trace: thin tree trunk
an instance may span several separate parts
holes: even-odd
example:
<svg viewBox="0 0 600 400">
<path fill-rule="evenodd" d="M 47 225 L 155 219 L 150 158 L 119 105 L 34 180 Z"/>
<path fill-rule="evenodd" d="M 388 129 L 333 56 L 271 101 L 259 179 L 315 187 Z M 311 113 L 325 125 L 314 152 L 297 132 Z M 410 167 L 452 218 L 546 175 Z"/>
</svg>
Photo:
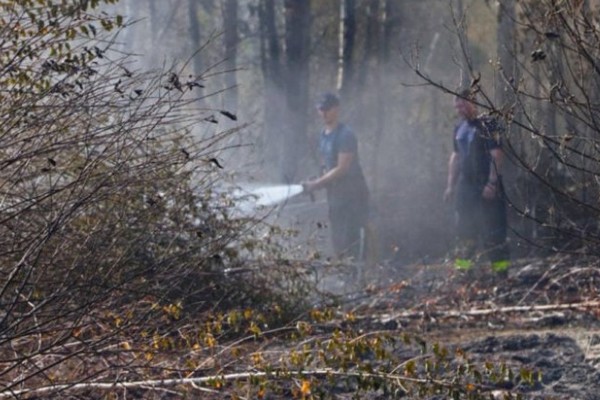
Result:
<svg viewBox="0 0 600 400">
<path fill-rule="evenodd" d="M 199 17 L 198 0 L 188 0 L 188 10 L 189 24 L 190 36 L 193 50 L 196 51 L 202 46 L 201 41 L 201 27 L 199 23 Z M 195 77 L 200 77 L 203 72 L 202 54 L 198 53 L 194 55 L 193 62 L 193 67 Z M 200 98 L 203 96 L 199 95 L 198 97 Z"/>
<path fill-rule="evenodd" d="M 497 37 L 497 50 L 501 71 L 501 75 L 496 81 L 496 96 L 497 102 L 500 106 L 499 108 L 504 109 L 513 105 L 515 100 L 514 92 L 512 87 L 518 83 L 515 44 L 516 21 L 515 0 L 504 0 L 499 3 Z"/>
<path fill-rule="evenodd" d="M 277 29 L 275 6 L 274 0 L 261 0 L 259 6 L 259 12 L 261 44 L 261 66 L 265 89 L 264 96 L 264 141 L 266 170 L 270 172 L 271 178 L 276 179 L 281 177 L 281 173 L 272 173 L 280 168 L 283 145 L 282 125 L 283 121 L 282 116 L 285 109 L 284 105 L 281 57 L 282 52 Z"/>
<path fill-rule="evenodd" d="M 353 57 L 356 32 L 356 0 L 342 0 L 340 3 L 340 41 L 339 45 L 340 51 L 340 60 L 338 72 L 338 87 L 343 98 L 350 97 L 351 84 L 354 82 L 354 64 Z"/>
<path fill-rule="evenodd" d="M 238 0 L 225 0 L 223 11 L 224 33 L 225 62 L 226 72 L 224 76 L 224 81 L 226 90 L 224 94 L 225 99 L 224 104 L 225 109 L 237 113 L 238 94 L 236 70 L 237 64 L 238 26 Z"/>
<path fill-rule="evenodd" d="M 293 182 L 299 178 L 298 173 L 299 162 L 308 152 L 307 128 L 308 124 L 307 114 L 308 108 L 309 49 L 310 17 L 310 3 L 304 0 L 285 0 L 284 5 L 285 9 L 286 29 L 285 37 L 286 47 L 286 57 L 287 77 L 285 81 L 287 111 L 287 126 L 284 132 L 283 162 L 281 168 L 283 182 Z"/>
<path fill-rule="evenodd" d="M 392 41 L 393 14 L 392 0 L 380 0 L 378 6 L 376 17 L 377 25 L 379 28 L 377 34 L 377 72 L 375 75 L 375 85 L 377 89 L 378 96 L 376 97 L 377 105 L 375 111 L 375 128 L 373 135 L 372 178 L 371 182 L 372 190 L 377 190 L 379 186 L 379 179 L 382 175 L 379 171 L 380 166 L 378 154 L 381 154 L 381 144 L 386 128 L 387 105 L 390 103 L 390 94 L 384 77 L 388 76 L 389 70 L 391 39 Z"/>
<path fill-rule="evenodd" d="M 583 37 L 587 39 L 593 31 L 594 22 L 592 10 L 591 9 L 589 0 L 583 0 L 579 2 L 577 13 L 582 16 L 582 23 L 580 26 L 580 31 Z M 590 189 L 595 186 L 594 175 L 586 174 L 582 178 L 582 201 L 587 204 L 591 200 L 593 199 L 594 191 Z M 592 94 L 590 101 L 594 104 L 598 104 L 600 101 L 600 91 L 597 89 L 600 88 L 600 78 L 595 74 L 591 74 L 589 78 L 589 88 L 596 88 L 596 90 L 591 90 Z M 586 139 L 593 135 L 593 133 L 589 126 L 586 125 L 583 130 L 582 134 Z M 583 160 L 583 168 L 586 170 L 593 170 L 593 167 L 588 160 Z"/>
<path fill-rule="evenodd" d="M 369 75 L 369 62 L 375 57 L 378 40 L 378 27 L 379 21 L 378 16 L 379 0 L 369 0 L 365 9 L 367 15 L 366 36 L 364 42 L 363 57 L 359 65 L 360 67 L 357 79 L 356 89 L 359 93 L 363 93 L 364 89 L 367 84 L 367 78 Z"/>
<path fill-rule="evenodd" d="M 464 6 L 462 0 L 454 0 L 453 5 L 454 3 L 453 15 L 455 27 L 457 30 L 457 40 L 460 53 L 459 58 L 461 66 L 460 75 L 460 86 L 465 88 L 468 84 L 470 79 L 470 73 L 471 67 L 469 45 L 466 32 L 467 32 L 466 18 Z"/>
</svg>

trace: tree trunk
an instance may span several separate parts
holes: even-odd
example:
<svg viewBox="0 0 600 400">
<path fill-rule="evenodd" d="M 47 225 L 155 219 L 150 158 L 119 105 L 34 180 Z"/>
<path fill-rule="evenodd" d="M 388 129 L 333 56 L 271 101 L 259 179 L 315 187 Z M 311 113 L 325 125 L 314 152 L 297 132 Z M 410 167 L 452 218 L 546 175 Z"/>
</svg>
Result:
<svg viewBox="0 0 600 400">
<path fill-rule="evenodd" d="M 369 63 L 375 56 L 379 38 L 378 34 L 379 20 L 379 15 L 378 11 L 379 7 L 379 0 L 369 0 L 365 9 L 367 17 L 366 28 L 366 36 L 364 42 L 363 57 L 359 65 L 360 67 L 357 78 L 356 89 L 359 93 L 363 93 L 364 89 L 367 84 L 367 78 L 369 75 Z"/>
<path fill-rule="evenodd" d="M 515 0 L 504 0 L 499 3 L 497 34 L 497 52 L 501 70 L 500 76 L 496 80 L 496 99 L 500 109 L 507 109 L 512 106 L 515 100 L 514 92 L 512 87 L 518 83 L 515 45 L 516 19 L 515 4 Z"/>
<path fill-rule="evenodd" d="M 377 190 L 380 184 L 379 179 L 382 175 L 379 171 L 380 166 L 378 154 L 381 154 L 381 143 L 386 130 L 387 105 L 391 103 L 389 90 L 385 78 L 390 72 L 389 64 L 390 62 L 390 50 L 392 37 L 393 19 L 393 11 L 392 0 L 381 0 L 376 11 L 374 22 L 376 22 L 375 26 L 378 27 L 377 34 L 377 59 L 375 79 L 375 86 L 377 89 L 378 96 L 376 97 L 375 122 L 373 137 L 372 168 L 371 173 L 372 177 L 371 182 L 372 190 Z"/>
<path fill-rule="evenodd" d="M 188 0 L 188 8 L 189 26 L 191 42 L 193 51 L 199 50 L 202 45 L 201 42 L 201 28 L 199 22 L 199 17 L 198 0 Z M 196 77 L 200 77 L 203 72 L 202 54 L 194 54 L 193 61 L 193 65 L 194 73 Z"/>
<path fill-rule="evenodd" d="M 460 54 L 459 58 L 461 66 L 460 77 L 460 86 L 464 88 L 468 86 L 470 79 L 470 73 L 471 67 L 469 45 L 466 32 L 467 32 L 466 18 L 464 6 L 462 0 L 454 0 L 453 13 L 454 23 L 456 30 L 458 45 Z"/>
<path fill-rule="evenodd" d="M 261 0 L 259 6 L 261 66 L 265 89 L 264 94 L 264 127 L 265 169 L 269 172 L 270 178 L 280 179 L 281 174 L 272 172 L 279 169 L 281 165 L 283 143 L 282 126 L 285 107 L 283 103 L 283 81 L 281 59 L 282 50 L 277 29 L 275 6 L 274 0 Z"/>
<path fill-rule="evenodd" d="M 342 0 L 340 3 L 340 42 L 339 46 L 340 50 L 340 62 L 338 72 L 338 86 L 342 97 L 346 98 L 350 97 L 351 86 L 354 81 L 354 64 L 353 57 L 356 32 L 356 0 Z"/>
<path fill-rule="evenodd" d="M 224 99 L 224 108 L 237 114 L 238 93 L 236 72 L 237 64 L 238 27 L 238 0 L 225 0 L 223 10 L 224 37 L 225 59 L 225 63 L 226 71 L 224 77 L 225 88 Z"/>
<path fill-rule="evenodd" d="M 310 3 L 304 0 L 284 0 L 286 29 L 285 35 L 286 51 L 286 66 L 287 76 L 285 81 L 287 112 L 287 125 L 283 132 L 284 138 L 283 158 L 281 168 L 283 182 L 294 182 L 299 178 L 298 173 L 299 161 L 308 153 L 307 128 L 308 122 L 307 118 L 309 90 L 308 86 L 309 68 Z"/>
</svg>

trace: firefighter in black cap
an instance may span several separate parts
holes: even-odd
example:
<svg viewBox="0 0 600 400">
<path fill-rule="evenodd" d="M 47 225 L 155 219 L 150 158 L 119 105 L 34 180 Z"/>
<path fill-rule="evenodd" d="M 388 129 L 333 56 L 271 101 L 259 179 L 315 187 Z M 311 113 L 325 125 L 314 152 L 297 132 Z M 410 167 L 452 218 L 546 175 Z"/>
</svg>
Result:
<svg viewBox="0 0 600 400">
<path fill-rule="evenodd" d="M 368 215 L 369 194 L 364 175 L 359 162 L 357 139 L 351 129 L 346 125 L 340 122 L 340 100 L 334 93 L 324 93 L 317 103 L 317 109 L 324 123 L 324 127 L 319 136 L 319 151 L 321 158 L 322 175 L 317 179 L 303 183 L 304 190 L 309 193 L 322 188 L 326 188 L 333 247 L 338 257 L 352 257 L 356 260 L 363 261 L 365 257 L 365 238 Z"/>
</svg>

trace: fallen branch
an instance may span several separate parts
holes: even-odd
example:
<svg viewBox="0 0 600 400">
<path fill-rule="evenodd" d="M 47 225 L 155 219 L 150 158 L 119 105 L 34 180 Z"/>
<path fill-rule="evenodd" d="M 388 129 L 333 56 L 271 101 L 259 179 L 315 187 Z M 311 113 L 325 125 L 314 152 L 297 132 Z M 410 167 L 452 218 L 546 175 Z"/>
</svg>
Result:
<svg viewBox="0 0 600 400">
<path fill-rule="evenodd" d="M 356 319 L 378 319 L 384 323 L 399 319 L 411 319 L 428 317 L 447 318 L 458 318 L 466 316 L 483 316 L 502 313 L 527 312 L 538 311 L 551 311 L 577 309 L 587 309 L 596 307 L 600 307 L 600 301 L 587 301 L 589 302 L 558 304 L 519 306 L 510 306 L 494 308 L 463 310 L 455 310 L 441 311 L 431 310 L 412 312 L 403 312 L 395 314 L 378 314 L 362 317 L 356 317 Z"/>
<path fill-rule="evenodd" d="M 538 286 L 545 278 L 561 264 L 559 263 L 555 263 L 546 271 L 544 273 L 541 278 L 539 278 L 536 282 L 525 294 L 517 304 L 518 305 L 522 304 L 525 300 Z"/>
<path fill-rule="evenodd" d="M 283 371 L 238 373 L 190 378 L 181 378 L 118 382 L 96 382 L 73 384 L 64 384 L 54 385 L 32 389 L 26 389 L 0 392 L 0 399 L 17 397 L 26 395 L 36 396 L 59 392 L 72 392 L 92 390 L 141 389 L 149 390 L 154 389 L 161 389 L 178 385 L 189 385 L 201 389 L 196 385 L 209 384 L 216 382 L 231 382 L 261 378 L 272 378 L 276 379 L 298 377 L 324 377 L 337 376 L 349 378 L 371 378 L 388 380 L 397 384 L 402 390 L 407 391 L 400 383 L 429 384 L 434 384 L 445 387 L 454 387 L 455 383 L 429 379 L 410 378 L 404 375 L 384 373 L 378 374 L 353 371 L 340 371 L 342 370 L 326 369 L 299 371 Z M 482 385 L 479 387 L 484 390 L 492 390 Z"/>
</svg>

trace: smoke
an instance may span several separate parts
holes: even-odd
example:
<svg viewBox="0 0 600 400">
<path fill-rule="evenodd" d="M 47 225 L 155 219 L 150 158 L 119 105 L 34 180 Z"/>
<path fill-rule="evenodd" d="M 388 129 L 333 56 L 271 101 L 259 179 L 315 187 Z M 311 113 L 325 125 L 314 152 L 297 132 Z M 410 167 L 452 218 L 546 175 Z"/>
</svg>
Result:
<svg viewBox="0 0 600 400">
<path fill-rule="evenodd" d="M 459 68 L 454 61 L 460 50 L 456 48 L 448 2 L 420 2 L 392 2 L 397 17 L 390 32 L 393 38 L 387 56 L 382 60 L 366 43 L 368 19 L 366 14 L 359 18 L 355 52 L 355 77 L 342 100 L 342 119 L 355 133 L 359 142 L 359 155 L 371 194 L 372 221 L 382 258 L 400 256 L 404 262 L 427 255 L 440 256 L 447 250 L 451 241 L 453 217 L 450 207 L 441 201 L 447 174 L 447 160 L 451 151 L 454 116 L 451 98 L 436 90 L 424 88 L 406 61 L 417 51 L 427 73 L 447 82 L 458 82 Z M 296 174 L 285 174 L 282 167 L 287 160 L 283 140 L 290 123 L 285 111 L 286 99 L 270 76 L 263 76 L 260 69 L 259 19 L 249 11 L 257 1 L 240 1 L 240 12 L 244 14 L 243 52 L 238 53 L 240 92 L 238 115 L 240 123 L 251 123 L 240 135 L 232 135 L 226 151 L 218 154 L 225 162 L 227 172 L 236 173 L 235 181 L 292 182 L 315 175 L 319 168 L 316 154 L 310 154 L 300 161 Z M 140 21 L 125 39 L 129 49 L 158 61 L 174 58 L 180 60 L 197 48 L 192 45 L 189 30 L 188 8 L 173 0 L 146 3 L 142 6 L 127 0 L 120 5 L 124 14 Z M 239 194 L 242 199 L 237 207 L 242 213 L 251 213 L 260 209 L 281 211 L 282 218 L 294 219 L 307 237 L 326 237 L 327 210 L 325 200 L 316 203 L 300 197 L 300 185 L 245 185 Z M 339 21 L 333 16 L 340 9 L 326 2 L 313 2 L 315 19 L 311 23 L 311 34 L 315 41 L 311 49 L 310 100 L 326 90 L 335 90 L 338 67 L 337 51 L 339 43 L 337 37 Z M 482 68 L 482 84 L 493 81 L 486 76 L 487 60 L 493 58 L 492 36 L 484 32 L 494 21 L 485 5 L 474 2 L 472 6 L 478 18 L 472 25 L 479 40 L 478 47 L 471 52 L 477 68 Z M 206 6 L 217 2 L 200 2 L 202 15 L 207 16 L 203 30 L 205 41 L 209 32 L 221 30 L 219 8 Z M 206 107 L 197 112 L 222 108 L 220 78 L 203 81 L 206 86 L 205 93 L 218 93 L 215 97 L 207 96 L 203 101 Z M 204 64 L 220 66 L 223 56 L 220 40 L 215 39 L 198 54 Z M 308 116 L 308 134 L 313 148 L 322 123 L 309 100 L 309 110 L 292 110 Z M 194 127 L 194 133 L 204 138 L 224 128 L 222 120 L 217 124 Z M 188 63 L 187 74 L 194 63 Z M 489 36 L 490 43 L 481 41 Z"/>
</svg>

